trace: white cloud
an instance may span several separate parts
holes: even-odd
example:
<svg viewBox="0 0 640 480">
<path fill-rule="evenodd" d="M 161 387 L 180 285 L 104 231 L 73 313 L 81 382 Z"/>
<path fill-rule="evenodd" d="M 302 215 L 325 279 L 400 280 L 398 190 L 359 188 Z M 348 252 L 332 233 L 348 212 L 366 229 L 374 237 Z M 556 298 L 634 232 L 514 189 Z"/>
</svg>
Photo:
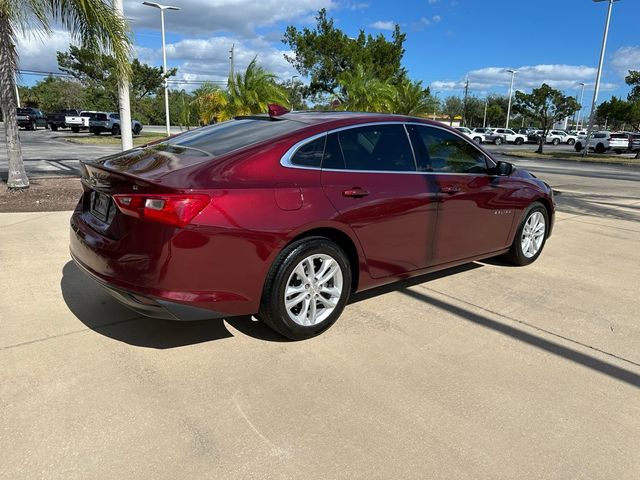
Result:
<svg viewBox="0 0 640 480">
<path fill-rule="evenodd" d="M 370 27 L 373 28 L 381 30 L 386 30 L 393 31 L 395 27 L 395 23 L 392 21 L 383 21 L 379 20 L 371 24 Z"/>
<path fill-rule="evenodd" d="M 439 23 L 442 19 L 443 18 L 439 15 L 435 15 L 431 17 L 421 17 L 420 20 L 421 23 L 426 26 Z"/>
<path fill-rule="evenodd" d="M 627 76 L 629 70 L 640 70 L 640 46 L 627 46 L 617 49 L 613 54 L 611 60 L 611 64 L 618 73 L 623 77 Z"/>
<path fill-rule="evenodd" d="M 536 65 L 534 66 L 523 66 L 516 69 L 517 73 L 514 80 L 514 89 L 526 90 L 539 87 L 543 82 L 555 88 L 563 90 L 572 90 L 580 88 L 580 83 L 592 84 L 595 82 L 596 68 L 576 65 Z M 460 90 L 464 88 L 465 78 L 469 78 L 469 88 L 475 91 L 482 90 L 508 90 L 512 74 L 506 71 L 506 67 L 488 67 L 468 72 L 461 80 L 434 81 L 431 85 L 432 90 Z M 611 83 L 602 83 L 601 90 L 613 90 L 618 86 Z"/>
<path fill-rule="evenodd" d="M 58 51 L 67 51 L 69 47 L 70 39 L 69 35 L 64 31 L 54 30 L 51 35 L 43 36 L 34 33 L 26 35 L 18 34 L 17 49 L 19 57 L 19 69 L 24 70 L 32 70 L 50 72 L 59 72 L 58 67 L 56 53 Z"/>
<path fill-rule="evenodd" d="M 369 8 L 369 4 L 364 2 L 357 2 L 348 0 L 342 3 L 341 3 L 340 7 L 349 10 L 355 11 Z"/>
<path fill-rule="evenodd" d="M 307 17 L 322 8 L 332 9 L 338 7 L 334 0 L 185 0 L 175 3 L 182 10 L 166 12 L 165 17 L 167 31 L 192 36 L 210 36 L 216 32 L 227 32 L 248 37 L 253 37 L 257 28 L 270 26 L 278 22 L 291 22 Z M 131 21 L 134 28 L 158 29 L 160 23 L 159 12 L 151 7 L 143 6 L 139 0 L 126 0 L 125 5 L 125 14 Z"/>
</svg>

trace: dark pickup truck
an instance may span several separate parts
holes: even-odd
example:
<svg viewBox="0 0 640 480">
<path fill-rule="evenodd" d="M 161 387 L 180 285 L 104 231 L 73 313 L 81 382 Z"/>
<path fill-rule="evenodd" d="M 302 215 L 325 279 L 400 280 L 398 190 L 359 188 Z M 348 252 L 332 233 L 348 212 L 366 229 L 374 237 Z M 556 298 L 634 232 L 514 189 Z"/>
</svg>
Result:
<svg viewBox="0 0 640 480">
<path fill-rule="evenodd" d="M 47 122 L 52 131 L 56 131 L 60 128 L 70 128 L 65 122 L 66 116 L 76 116 L 80 114 L 80 110 L 76 109 L 66 109 L 53 113 L 47 115 Z"/>
<path fill-rule="evenodd" d="M 17 108 L 17 122 L 19 127 L 22 127 L 28 130 L 36 130 L 38 126 L 42 126 L 48 129 L 46 118 L 43 113 L 39 110 L 35 108 L 29 107 L 24 108 Z"/>
</svg>

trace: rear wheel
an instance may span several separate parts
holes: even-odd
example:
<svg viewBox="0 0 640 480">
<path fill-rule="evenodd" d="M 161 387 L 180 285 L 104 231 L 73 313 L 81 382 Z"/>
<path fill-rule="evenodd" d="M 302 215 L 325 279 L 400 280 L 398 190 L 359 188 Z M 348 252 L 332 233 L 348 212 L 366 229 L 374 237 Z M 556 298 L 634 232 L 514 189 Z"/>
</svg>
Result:
<svg viewBox="0 0 640 480">
<path fill-rule="evenodd" d="M 74 133 L 79 133 L 79 129 L 80 131 L 79 127 L 71 127 L 71 131 Z"/>
<path fill-rule="evenodd" d="M 54 132 L 58 130 L 58 126 L 53 124 L 51 124 L 50 127 L 51 131 L 55 131 Z"/>
<path fill-rule="evenodd" d="M 576 142 L 574 147 L 575 151 L 580 152 L 582 150 L 582 146 L 581 142 Z"/>
<path fill-rule="evenodd" d="M 552 144 L 554 145 L 558 145 L 560 142 L 561 141 L 557 138 L 555 138 L 552 140 Z"/>
<path fill-rule="evenodd" d="M 549 221 L 546 209 L 540 202 L 534 202 L 528 207 L 518 228 L 510 250 L 505 256 L 510 262 L 520 266 L 528 265 L 537 259 L 542 251 L 547 237 Z"/>
<path fill-rule="evenodd" d="M 100 130 L 96 129 L 91 129 L 91 133 L 93 133 L 95 135 L 100 135 Z"/>
<path fill-rule="evenodd" d="M 494 144 L 497 145 L 499 145 L 503 143 L 503 141 L 502 137 L 498 137 L 494 140 Z"/>
<path fill-rule="evenodd" d="M 31 122 L 28 127 L 28 130 L 32 130 L 33 131 L 37 130 L 37 125 L 36 121 L 31 121 Z"/>
<path fill-rule="evenodd" d="M 595 152 L 601 154 L 605 152 L 605 148 L 603 144 L 602 143 L 598 143 L 595 148 Z"/>
<path fill-rule="evenodd" d="M 524 141 L 521 137 L 517 137 L 519 138 L 516 138 L 514 143 L 517 145 L 521 145 L 525 142 Z"/>
<path fill-rule="evenodd" d="M 111 130 L 111 134 L 115 136 L 120 134 L 120 129 L 119 125 L 114 125 Z"/>
<path fill-rule="evenodd" d="M 311 237 L 295 242 L 283 250 L 272 266 L 266 280 L 262 296 L 259 316 L 261 320 L 286 337 L 296 340 L 306 339 L 319 334 L 331 326 L 342 313 L 351 292 L 351 272 L 348 260 L 343 251 L 334 243 L 324 237 Z"/>
<path fill-rule="evenodd" d="M 569 139 L 567 142 L 568 145 L 574 145 L 576 141 L 573 139 Z"/>
<path fill-rule="evenodd" d="M 474 137 L 473 140 L 476 144 L 481 144 L 482 142 L 482 138 L 480 137 Z"/>
<path fill-rule="evenodd" d="M 139 135 L 141 131 L 141 126 L 139 125 L 135 125 L 133 128 L 133 134 L 135 135 Z"/>
</svg>

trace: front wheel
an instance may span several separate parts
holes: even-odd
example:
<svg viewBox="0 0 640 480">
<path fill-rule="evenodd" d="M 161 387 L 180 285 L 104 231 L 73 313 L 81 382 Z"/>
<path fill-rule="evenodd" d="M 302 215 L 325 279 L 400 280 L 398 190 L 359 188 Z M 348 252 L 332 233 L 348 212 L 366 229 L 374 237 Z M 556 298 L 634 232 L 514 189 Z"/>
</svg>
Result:
<svg viewBox="0 0 640 480">
<path fill-rule="evenodd" d="M 519 138 L 516 138 L 514 143 L 517 145 L 521 145 L 525 142 L 524 141 L 522 138 L 518 137 Z"/>
<path fill-rule="evenodd" d="M 518 228 L 510 250 L 506 255 L 507 260 L 516 265 L 522 266 L 527 265 L 535 261 L 539 256 L 543 249 L 547 237 L 549 222 L 548 214 L 546 208 L 538 202 L 534 202 L 528 207 Z"/>
<path fill-rule="evenodd" d="M 498 145 L 502 144 L 503 141 L 501 137 L 497 137 L 494 141 L 495 146 L 496 145 Z"/>
<path fill-rule="evenodd" d="M 570 146 L 575 144 L 575 140 L 573 139 L 569 139 L 567 142 L 568 146 L 569 144 Z"/>
<path fill-rule="evenodd" d="M 80 130 L 79 127 L 71 127 L 71 131 L 74 133 L 79 133 Z"/>
<path fill-rule="evenodd" d="M 482 142 L 482 138 L 480 137 L 474 137 L 473 140 L 476 144 L 481 144 Z"/>
<path fill-rule="evenodd" d="M 574 148 L 576 152 L 580 152 L 582 150 L 582 146 L 581 142 L 576 142 Z"/>
<path fill-rule="evenodd" d="M 306 339 L 319 334 L 329 328 L 342 313 L 351 292 L 351 271 L 348 259 L 342 250 L 334 243 L 323 237 L 312 237 L 297 241 L 284 249 L 275 261 L 267 277 L 262 296 L 259 316 L 262 321 L 284 336 L 294 340 Z"/>
<path fill-rule="evenodd" d="M 58 130 L 58 126 L 53 124 L 51 125 L 50 126 L 51 131 L 56 132 Z"/>
<path fill-rule="evenodd" d="M 560 142 L 561 141 L 557 138 L 555 138 L 552 140 L 552 144 L 555 146 L 559 144 Z"/>
<path fill-rule="evenodd" d="M 598 143 L 595 148 L 595 152 L 601 154 L 605 152 L 605 148 L 603 144 L 602 143 Z"/>
<path fill-rule="evenodd" d="M 111 130 L 111 135 L 115 136 L 120 134 L 120 129 L 119 125 L 114 125 Z"/>
</svg>

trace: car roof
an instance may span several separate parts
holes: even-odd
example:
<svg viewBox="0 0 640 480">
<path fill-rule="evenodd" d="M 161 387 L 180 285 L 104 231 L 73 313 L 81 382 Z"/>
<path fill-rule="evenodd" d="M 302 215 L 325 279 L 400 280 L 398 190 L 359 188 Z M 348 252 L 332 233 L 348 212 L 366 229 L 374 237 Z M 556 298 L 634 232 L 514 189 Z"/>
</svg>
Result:
<svg viewBox="0 0 640 480">
<path fill-rule="evenodd" d="M 414 122 L 428 124 L 450 128 L 449 126 L 442 123 L 430 120 L 425 118 L 394 114 L 367 112 L 329 111 L 292 111 L 273 118 L 280 119 L 280 118 L 295 121 L 309 125 L 318 125 L 331 126 L 331 124 L 341 125 L 345 125 L 376 122 Z M 254 118 L 270 118 L 265 114 L 250 116 Z"/>
</svg>

